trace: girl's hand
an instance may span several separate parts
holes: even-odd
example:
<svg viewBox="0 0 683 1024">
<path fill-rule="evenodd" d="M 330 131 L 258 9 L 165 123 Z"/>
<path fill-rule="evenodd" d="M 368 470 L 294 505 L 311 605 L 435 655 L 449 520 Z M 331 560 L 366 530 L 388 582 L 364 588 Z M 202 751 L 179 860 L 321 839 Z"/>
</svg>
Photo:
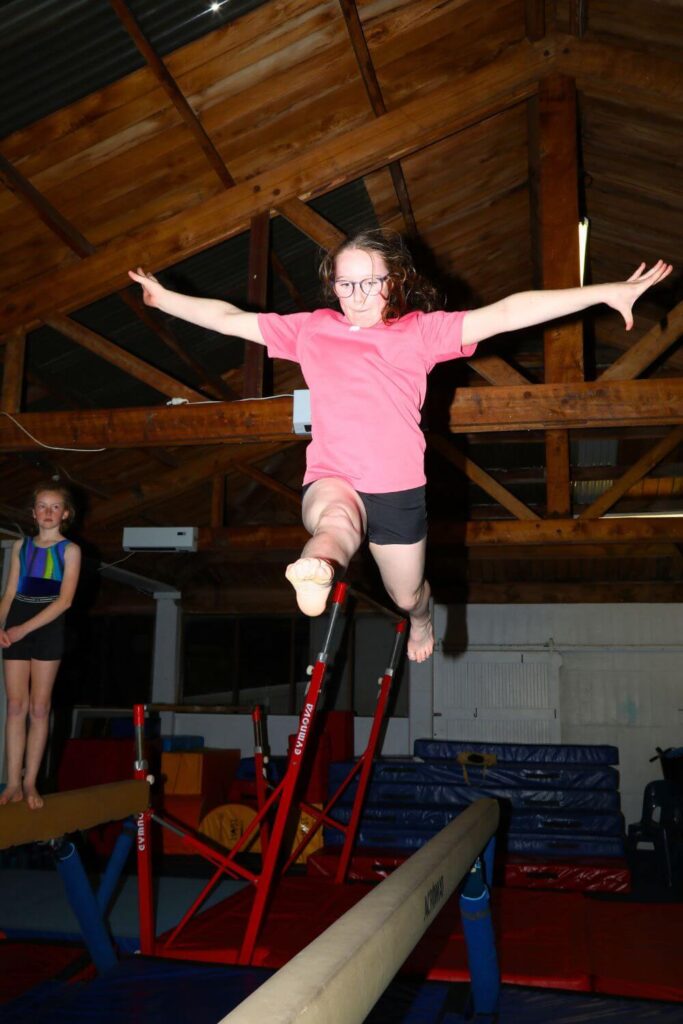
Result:
<svg viewBox="0 0 683 1024">
<path fill-rule="evenodd" d="M 672 266 L 659 259 L 656 264 L 647 271 L 645 262 L 641 264 L 626 282 L 614 284 L 608 296 L 605 300 L 607 304 L 620 313 L 624 319 L 626 330 L 630 330 L 633 325 L 632 307 L 641 294 L 650 287 L 665 279 L 672 272 Z"/>
<path fill-rule="evenodd" d="M 0 648 L 8 648 L 11 644 L 10 640 L 5 629 L 0 629 Z"/>
<path fill-rule="evenodd" d="M 141 285 L 143 290 L 143 299 L 145 304 L 151 307 L 160 307 L 161 303 L 161 298 L 165 290 L 163 285 L 151 274 L 147 274 L 142 267 L 138 267 L 136 271 L 129 271 L 128 273 L 130 278 Z"/>
<path fill-rule="evenodd" d="M 3 646 L 8 646 L 23 639 L 26 634 L 24 632 L 21 626 L 14 626 L 4 631 L 5 637 L 7 637 L 8 643 Z"/>
</svg>

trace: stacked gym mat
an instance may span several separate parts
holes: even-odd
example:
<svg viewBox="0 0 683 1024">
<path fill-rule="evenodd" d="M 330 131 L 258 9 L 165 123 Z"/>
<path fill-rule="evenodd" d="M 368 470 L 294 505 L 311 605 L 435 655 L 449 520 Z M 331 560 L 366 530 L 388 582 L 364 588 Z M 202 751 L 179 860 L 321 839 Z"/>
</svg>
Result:
<svg viewBox="0 0 683 1024">
<path fill-rule="evenodd" d="M 358 846 L 411 851 L 421 846 L 476 798 L 487 796 L 500 800 L 503 822 L 497 843 L 513 863 L 532 860 L 599 862 L 603 859 L 624 858 L 624 828 L 618 789 L 618 749 L 602 745 L 493 744 L 424 739 L 414 742 L 415 759 L 382 759 L 374 764 L 358 838 Z M 332 815 L 341 822 L 348 822 L 355 788 L 351 786 Z M 333 763 L 330 770 L 330 794 L 349 772 L 350 762 Z M 325 841 L 328 846 L 339 846 L 344 837 L 334 829 L 326 829 Z"/>
</svg>

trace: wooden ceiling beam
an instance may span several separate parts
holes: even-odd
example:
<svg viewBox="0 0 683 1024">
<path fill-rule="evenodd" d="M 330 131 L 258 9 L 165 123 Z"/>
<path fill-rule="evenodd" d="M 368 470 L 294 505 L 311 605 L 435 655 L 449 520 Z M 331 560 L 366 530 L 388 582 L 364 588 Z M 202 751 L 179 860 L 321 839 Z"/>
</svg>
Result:
<svg viewBox="0 0 683 1024">
<path fill-rule="evenodd" d="M 277 212 L 281 215 L 295 227 L 322 248 L 328 250 L 333 250 L 345 240 L 347 236 L 319 214 L 311 207 L 297 199 L 290 199 L 278 204 Z"/>
<path fill-rule="evenodd" d="M 383 116 L 387 111 L 382 92 L 374 67 L 355 0 L 338 0 L 359 70 L 371 105 L 375 116 Z M 396 160 L 387 165 L 403 219 L 406 232 L 410 236 L 416 237 L 418 233 L 405 177 L 400 162 Z"/>
<path fill-rule="evenodd" d="M 429 542 L 430 548 L 485 547 L 499 547 L 527 545 L 553 546 L 599 544 L 625 544 L 681 543 L 683 539 L 683 517 L 670 516 L 649 518 L 629 517 L 581 521 L 574 519 L 538 520 L 532 521 L 508 520 L 430 523 Z M 219 529 L 199 528 L 199 550 L 277 550 L 286 551 L 299 549 L 309 536 L 303 526 L 264 526 L 254 525 Z"/>
<path fill-rule="evenodd" d="M 648 380 L 609 382 L 585 382 L 530 385 L 526 387 L 472 387 L 457 390 L 450 408 L 450 428 L 453 433 L 517 430 L 561 429 L 678 424 L 683 422 L 683 378 L 664 379 L 657 378 Z"/>
<path fill-rule="evenodd" d="M 683 335 L 683 302 L 680 302 L 660 323 L 655 325 L 641 338 L 633 344 L 599 376 L 599 381 L 631 380 L 636 378 L 669 349 Z"/>
<path fill-rule="evenodd" d="M 580 514 L 579 519 L 584 520 L 597 519 L 606 512 L 639 481 L 670 453 L 683 444 L 683 425 L 673 429 L 655 445 L 641 456 L 621 477 L 587 508 Z"/>
<path fill-rule="evenodd" d="M 123 0 L 110 0 L 111 5 L 122 24 L 185 124 L 195 138 L 224 187 L 229 188 L 234 184 L 234 180 L 209 136 L 164 63 L 146 37 L 128 6 Z"/>
<path fill-rule="evenodd" d="M 114 365 L 120 370 L 170 398 L 177 397 L 191 401 L 205 401 L 205 396 L 140 359 L 129 352 L 69 317 L 57 313 L 45 318 L 44 322 L 53 329 L 85 349 Z"/>
<path fill-rule="evenodd" d="M 545 0 L 524 0 L 525 35 L 532 42 L 542 39 L 546 34 L 545 5 Z"/>
<path fill-rule="evenodd" d="M 24 332 L 18 329 L 10 334 L 5 347 L 2 375 L 2 390 L 0 396 L 0 407 L 4 412 L 15 413 L 20 412 L 23 388 L 23 384 L 26 340 Z"/>
<path fill-rule="evenodd" d="M 625 45 L 611 44 L 604 40 L 578 39 L 574 36 L 555 33 L 552 38 L 554 67 L 558 73 L 565 74 L 575 79 L 578 89 L 592 96 L 601 97 L 641 108 L 668 111 L 674 116 L 683 108 L 683 79 L 679 63 L 659 53 L 655 57 L 647 51 L 632 49 Z"/>
<path fill-rule="evenodd" d="M 435 594 L 438 600 L 457 600 L 471 604 L 490 604 L 615 603 L 675 603 L 683 601 L 683 583 L 659 583 L 648 580 L 624 583 L 608 582 L 573 583 L 558 581 L 512 584 L 505 583 L 495 584 L 467 582 L 460 587 L 459 593 L 450 591 L 450 599 L 443 588 Z"/>
<path fill-rule="evenodd" d="M 0 178 L 43 222 L 48 228 L 82 259 L 95 253 L 97 248 L 75 228 L 46 198 L 4 158 L 0 154 Z M 119 291 L 119 296 L 135 313 L 141 321 L 187 364 L 197 373 L 201 380 L 207 379 L 207 391 L 216 397 L 230 399 L 237 397 L 218 376 L 211 373 L 175 339 L 169 330 L 165 328 L 133 293 L 130 287 Z"/>
<path fill-rule="evenodd" d="M 249 462 L 239 461 L 235 461 L 234 468 L 238 471 L 279 496 L 299 511 L 301 510 L 301 494 L 300 490 L 296 490 L 278 481 Z"/>
<path fill-rule="evenodd" d="M 489 474 L 441 435 L 429 433 L 427 437 L 427 442 L 430 448 L 438 453 L 449 462 L 454 465 L 471 481 L 479 487 L 519 520 L 533 520 L 541 518 L 526 505 L 514 496 L 508 489 L 504 487 Z"/>
<path fill-rule="evenodd" d="M 40 413 L 20 413 L 16 418 L 20 426 L 0 417 L 0 451 L 28 450 L 38 446 L 20 427 L 41 437 L 58 436 L 65 446 L 108 448 L 284 441 L 292 441 L 292 398 L 284 397 L 260 401 L 202 403 L 173 407 L 163 406 Z M 677 425 L 683 421 L 683 378 L 658 379 L 621 382 L 579 382 L 575 384 L 541 384 L 524 386 L 474 387 L 457 390 L 450 409 L 450 426 L 452 433 L 482 433 L 501 434 L 552 428 L 612 429 L 624 426 Z"/>
<path fill-rule="evenodd" d="M 76 266 L 41 275 L 20 287 L 0 292 L 0 317 L 7 330 L 39 319 L 54 310 L 72 311 L 124 287 L 128 268 L 142 264 L 149 270 L 158 270 L 244 231 L 255 214 L 273 209 L 288 199 L 317 196 L 466 128 L 528 99 L 536 91 L 536 82 L 553 63 L 553 46 L 546 40 L 540 44 L 518 43 L 483 68 L 458 74 L 450 82 L 370 122 L 310 148 L 290 160 L 164 220 L 151 224 L 106 244 Z"/>
<path fill-rule="evenodd" d="M 495 355 L 481 355 L 471 360 L 467 360 L 467 365 L 490 384 L 498 386 L 503 385 L 512 386 L 530 384 L 529 380 L 504 359 Z"/>
</svg>

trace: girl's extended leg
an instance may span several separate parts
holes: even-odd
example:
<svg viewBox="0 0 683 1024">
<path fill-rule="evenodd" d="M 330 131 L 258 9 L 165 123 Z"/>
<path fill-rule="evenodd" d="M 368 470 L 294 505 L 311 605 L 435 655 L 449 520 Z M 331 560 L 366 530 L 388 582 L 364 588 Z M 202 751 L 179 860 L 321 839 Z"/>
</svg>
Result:
<svg viewBox="0 0 683 1024">
<path fill-rule="evenodd" d="M 433 652 L 434 638 L 429 606 L 431 594 L 429 585 L 424 576 L 426 538 L 414 544 L 384 544 L 369 543 L 370 551 L 378 566 L 387 592 L 395 604 L 410 617 L 410 632 L 407 645 L 408 659 L 418 662 L 424 662 Z"/>
<path fill-rule="evenodd" d="M 8 778 L 6 787 L 0 796 L 0 805 L 19 801 L 23 798 L 22 773 L 26 743 L 26 721 L 29 708 L 29 695 L 30 661 L 5 659 L 3 665 L 4 679 L 7 698 L 6 743 L 6 751 Z"/>
<path fill-rule="evenodd" d="M 52 690 L 59 666 L 61 661 L 42 661 L 33 659 L 30 664 L 31 679 L 29 705 L 29 727 L 26 745 L 26 753 L 23 789 L 26 802 L 31 809 L 37 809 L 43 806 L 43 800 L 36 788 L 37 778 L 47 742 Z"/>
<path fill-rule="evenodd" d="M 364 507 L 357 493 L 346 481 L 339 478 L 324 478 L 313 482 L 304 495 L 302 507 L 303 524 L 312 536 L 305 546 L 299 559 L 287 567 L 286 576 L 295 589 L 298 607 L 308 616 L 317 616 L 324 611 L 336 571 L 345 569 L 362 542 L 366 524 Z"/>
</svg>

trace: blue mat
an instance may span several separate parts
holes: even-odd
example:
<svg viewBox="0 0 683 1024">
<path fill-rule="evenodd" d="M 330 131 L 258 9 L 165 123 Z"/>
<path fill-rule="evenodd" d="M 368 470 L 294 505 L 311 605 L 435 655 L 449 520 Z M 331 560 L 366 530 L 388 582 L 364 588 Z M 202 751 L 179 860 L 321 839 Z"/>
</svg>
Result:
<svg viewBox="0 0 683 1024">
<path fill-rule="evenodd" d="M 47 984 L 3 1007 L 2 1024 L 130 1024 L 134 1021 L 162 1021 L 172 1024 L 215 1024 L 260 985 L 272 973 L 261 969 L 192 964 L 135 957 L 121 963 L 116 970 L 83 986 Z M 597 1021 L 618 1024 L 649 1022 L 660 1024 L 681 1024 L 683 1005 L 601 997 L 578 993 L 562 993 L 506 987 L 502 988 L 499 1022 L 505 1024 L 593 1024 Z M 421 982 L 396 978 L 367 1019 L 366 1024 L 462 1024 L 466 990 L 464 986 Z"/>
</svg>

